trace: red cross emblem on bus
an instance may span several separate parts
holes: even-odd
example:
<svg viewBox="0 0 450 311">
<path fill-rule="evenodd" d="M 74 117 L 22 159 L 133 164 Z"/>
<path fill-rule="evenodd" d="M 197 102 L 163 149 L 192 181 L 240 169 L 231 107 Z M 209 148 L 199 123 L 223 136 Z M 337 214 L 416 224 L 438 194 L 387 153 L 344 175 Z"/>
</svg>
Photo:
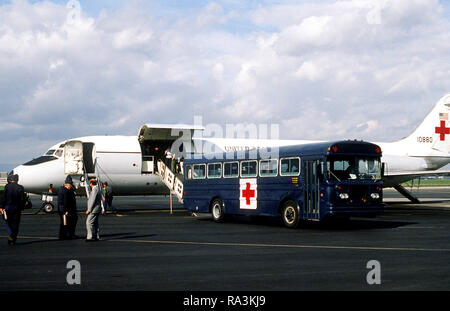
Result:
<svg viewBox="0 0 450 311">
<path fill-rule="evenodd" d="M 255 197 L 255 190 L 250 189 L 251 185 L 248 181 L 246 184 L 246 189 L 243 189 L 242 192 L 242 198 L 243 196 L 246 200 L 246 205 L 250 205 L 250 199 L 253 197 Z"/>
<path fill-rule="evenodd" d="M 436 134 L 440 134 L 440 139 L 441 141 L 445 141 L 445 136 L 446 134 L 450 134 L 450 128 L 446 127 L 445 124 L 445 120 L 441 120 L 440 123 L 440 127 L 435 127 L 435 132 Z"/>
</svg>

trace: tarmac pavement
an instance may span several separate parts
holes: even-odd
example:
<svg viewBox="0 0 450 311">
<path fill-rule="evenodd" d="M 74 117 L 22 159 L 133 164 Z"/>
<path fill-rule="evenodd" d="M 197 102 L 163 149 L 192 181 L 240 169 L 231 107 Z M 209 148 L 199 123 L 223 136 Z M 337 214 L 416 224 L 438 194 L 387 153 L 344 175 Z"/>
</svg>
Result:
<svg viewBox="0 0 450 311">
<path fill-rule="evenodd" d="M 0 291 L 30 291 L 181 291 L 184 298 L 189 291 L 237 291 L 257 293 L 291 291 L 337 291 L 450 290 L 450 190 L 446 188 L 421 193 L 419 197 L 428 202 L 417 205 L 398 199 L 395 193 L 386 192 L 386 201 L 393 200 L 388 205 L 385 213 L 374 219 L 355 218 L 346 223 L 329 224 L 307 223 L 295 230 L 285 228 L 278 219 L 236 217 L 225 223 L 215 224 L 207 213 L 193 218 L 179 203 L 175 204 L 173 214 L 168 213 L 168 197 L 133 197 L 115 198 L 116 214 L 109 213 L 100 217 L 100 242 L 85 243 L 85 217 L 83 213 L 85 198 L 77 199 L 80 213 L 76 232 L 80 239 L 65 241 L 58 240 L 59 217 L 55 214 L 38 213 L 39 198 L 33 198 L 34 209 L 23 212 L 18 242 L 14 247 L 6 244 L 6 230 L 0 234 Z"/>
</svg>

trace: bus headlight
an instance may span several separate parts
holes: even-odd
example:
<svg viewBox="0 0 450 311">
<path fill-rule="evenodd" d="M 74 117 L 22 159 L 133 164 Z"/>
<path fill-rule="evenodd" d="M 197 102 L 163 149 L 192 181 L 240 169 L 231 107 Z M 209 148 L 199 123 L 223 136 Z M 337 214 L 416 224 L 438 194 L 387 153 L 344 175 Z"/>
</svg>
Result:
<svg viewBox="0 0 450 311">
<path fill-rule="evenodd" d="M 349 194 L 347 193 L 341 193 L 338 195 L 340 199 L 344 200 L 349 199 Z"/>
<path fill-rule="evenodd" d="M 370 195 L 372 199 L 379 199 L 380 198 L 380 194 L 378 193 L 371 193 L 371 195 Z"/>
</svg>

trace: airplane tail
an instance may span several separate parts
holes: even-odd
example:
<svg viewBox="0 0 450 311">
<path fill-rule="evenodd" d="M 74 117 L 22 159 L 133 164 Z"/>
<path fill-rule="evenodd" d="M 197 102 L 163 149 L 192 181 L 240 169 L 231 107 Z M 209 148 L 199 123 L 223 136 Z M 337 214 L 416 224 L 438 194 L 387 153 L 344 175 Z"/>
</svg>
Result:
<svg viewBox="0 0 450 311">
<path fill-rule="evenodd" d="M 446 156 L 450 156 L 450 94 L 447 94 L 440 99 L 432 110 L 412 134 L 403 140 L 406 145 L 408 155 L 413 156 L 431 156 L 435 155 Z"/>
</svg>

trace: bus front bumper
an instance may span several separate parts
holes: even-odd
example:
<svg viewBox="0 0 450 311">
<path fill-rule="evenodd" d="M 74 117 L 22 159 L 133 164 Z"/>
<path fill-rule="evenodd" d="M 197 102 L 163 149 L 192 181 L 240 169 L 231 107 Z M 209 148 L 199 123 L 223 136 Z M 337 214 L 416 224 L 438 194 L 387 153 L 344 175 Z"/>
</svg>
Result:
<svg viewBox="0 0 450 311">
<path fill-rule="evenodd" d="M 347 206 L 342 206 L 338 205 L 334 206 L 330 206 L 324 214 L 333 215 L 349 216 L 369 217 L 374 216 L 378 214 L 383 213 L 385 209 L 385 204 L 380 204 L 378 205 L 369 205 Z"/>
</svg>

